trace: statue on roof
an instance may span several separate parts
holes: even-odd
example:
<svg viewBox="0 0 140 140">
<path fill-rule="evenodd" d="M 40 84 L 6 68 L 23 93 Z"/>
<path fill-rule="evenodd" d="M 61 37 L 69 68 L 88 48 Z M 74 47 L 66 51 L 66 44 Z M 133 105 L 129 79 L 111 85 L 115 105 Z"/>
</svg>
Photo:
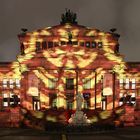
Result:
<svg viewBox="0 0 140 140">
<path fill-rule="evenodd" d="M 72 44 L 72 39 L 73 37 L 71 32 L 68 32 L 68 43 L 71 44 Z"/>
<path fill-rule="evenodd" d="M 76 22 L 77 17 L 76 13 L 73 13 L 70 9 L 68 10 L 67 8 L 65 14 L 62 14 L 61 17 L 61 24 L 69 23 L 76 24 L 77 24 L 77 20 Z"/>
</svg>

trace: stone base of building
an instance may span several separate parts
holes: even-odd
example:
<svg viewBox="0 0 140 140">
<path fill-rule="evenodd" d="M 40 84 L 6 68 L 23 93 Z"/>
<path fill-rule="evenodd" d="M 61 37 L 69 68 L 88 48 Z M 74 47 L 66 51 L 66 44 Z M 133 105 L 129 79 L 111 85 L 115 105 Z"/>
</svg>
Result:
<svg viewBox="0 0 140 140">
<path fill-rule="evenodd" d="M 55 125 L 60 124 L 68 125 L 69 124 L 68 121 L 73 113 L 73 121 L 76 117 L 77 124 L 88 124 L 88 118 L 91 122 L 91 125 L 100 125 L 113 124 L 117 126 L 121 126 L 121 125 L 125 127 L 131 126 L 135 126 L 140 125 L 140 120 L 139 118 L 140 114 L 140 110 L 135 110 L 133 106 L 129 106 L 127 105 L 118 109 L 117 111 L 117 108 L 115 114 L 114 111 L 106 111 L 84 110 L 76 112 L 69 110 L 59 109 L 61 110 L 55 109 L 53 111 L 53 109 L 42 111 L 31 111 L 18 107 L 14 108 L 10 108 L 5 111 L 1 111 L 0 114 L 0 127 L 21 127 L 25 126 L 26 127 L 30 127 L 40 129 L 45 128 L 45 125 L 51 122 L 51 125 Z M 106 118 L 102 118 L 101 120 L 101 115 L 104 114 L 108 115 L 108 117 Z M 116 115 L 116 112 L 120 109 L 122 110 L 122 113 Z M 77 119 L 80 118 L 80 121 Z"/>
</svg>

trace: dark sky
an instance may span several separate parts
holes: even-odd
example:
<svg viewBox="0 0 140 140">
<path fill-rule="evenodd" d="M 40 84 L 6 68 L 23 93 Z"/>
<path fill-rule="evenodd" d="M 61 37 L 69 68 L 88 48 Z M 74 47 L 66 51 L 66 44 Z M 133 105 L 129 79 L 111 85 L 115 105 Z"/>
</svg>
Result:
<svg viewBox="0 0 140 140">
<path fill-rule="evenodd" d="M 20 29 L 24 27 L 31 31 L 36 29 L 59 24 L 61 15 L 65 10 L 65 8 L 71 9 L 73 11 L 77 13 L 78 19 L 79 24 L 95 28 L 106 31 L 114 27 L 118 29 L 117 32 L 121 34 L 120 43 L 120 52 L 125 55 L 125 61 L 140 61 L 140 0 L 0 0 L 0 61 L 12 61 L 16 59 L 16 57 L 19 53 L 19 44 L 17 36 L 20 32 Z"/>
</svg>

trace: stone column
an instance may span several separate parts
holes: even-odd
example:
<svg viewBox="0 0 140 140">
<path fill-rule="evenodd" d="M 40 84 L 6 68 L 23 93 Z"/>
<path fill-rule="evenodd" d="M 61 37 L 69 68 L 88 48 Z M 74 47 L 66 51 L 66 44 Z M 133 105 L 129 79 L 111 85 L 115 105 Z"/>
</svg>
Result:
<svg viewBox="0 0 140 140">
<path fill-rule="evenodd" d="M 60 107 L 65 108 L 66 108 L 65 92 L 65 78 L 63 77 L 64 73 L 63 75 L 64 71 L 65 70 L 60 69 L 59 71 L 58 78 L 59 76 L 58 83 L 58 87 L 57 100 L 57 108 L 62 108 Z"/>
<path fill-rule="evenodd" d="M 3 103 L 2 99 L 3 101 L 2 93 L 2 89 L 0 87 L 0 111 L 1 111 L 3 107 L 2 103 Z"/>
<path fill-rule="evenodd" d="M 116 89 L 116 75 L 114 71 L 113 74 L 113 111 L 115 108 L 115 101 Z"/>
<path fill-rule="evenodd" d="M 96 93 L 97 89 L 97 84 L 96 86 L 97 80 L 97 74 L 95 70 L 95 84 L 94 88 L 95 98 L 95 111 L 96 109 L 96 102 L 97 102 L 96 98 L 97 92 Z"/>
</svg>

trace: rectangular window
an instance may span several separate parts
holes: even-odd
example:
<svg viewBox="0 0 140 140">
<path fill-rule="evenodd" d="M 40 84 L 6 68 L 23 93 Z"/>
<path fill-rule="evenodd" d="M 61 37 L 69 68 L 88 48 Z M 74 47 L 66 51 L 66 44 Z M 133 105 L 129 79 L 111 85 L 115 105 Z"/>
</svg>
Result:
<svg viewBox="0 0 140 140">
<path fill-rule="evenodd" d="M 84 101 L 84 108 L 87 109 L 90 107 L 90 100 L 91 94 L 89 93 L 83 93 Z"/>
<path fill-rule="evenodd" d="M 52 102 L 52 106 L 53 108 L 57 107 L 57 100 L 55 98 Z"/>
<path fill-rule="evenodd" d="M 37 41 L 36 44 L 36 51 L 39 51 L 40 49 L 40 42 Z"/>
<path fill-rule="evenodd" d="M 49 93 L 49 106 L 53 108 L 56 108 L 57 106 L 57 94 L 55 93 Z"/>
<path fill-rule="evenodd" d="M 18 79 L 16 79 L 15 82 L 17 88 L 20 88 L 20 80 Z"/>
<path fill-rule="evenodd" d="M 11 79 L 9 81 L 9 86 L 12 90 L 14 87 L 14 81 L 15 80 Z"/>
<path fill-rule="evenodd" d="M 66 89 L 68 89 L 73 90 L 74 88 L 74 79 L 73 78 L 70 78 L 66 79 Z"/>
<path fill-rule="evenodd" d="M 136 103 L 136 97 L 135 93 L 131 93 L 131 103 L 134 104 Z"/>
<path fill-rule="evenodd" d="M 11 92 L 10 94 L 4 93 L 3 94 L 3 106 L 5 107 L 13 105 L 18 106 L 16 105 L 20 104 L 20 95 L 17 95 Z"/>
<path fill-rule="evenodd" d="M 3 88 L 7 88 L 8 86 L 8 79 L 3 79 Z"/>
<path fill-rule="evenodd" d="M 59 46 L 59 42 L 54 42 L 54 47 L 55 47 Z"/>
<path fill-rule="evenodd" d="M 13 96 L 14 98 L 14 93 L 10 93 L 10 105 L 13 105 L 14 103 L 14 99 Z"/>
<path fill-rule="evenodd" d="M 119 102 L 119 106 L 123 105 L 124 100 L 124 96 L 123 93 L 120 93 L 119 97 L 120 96 Z"/>
<path fill-rule="evenodd" d="M 102 103 L 102 110 L 106 110 L 106 101 L 103 100 Z"/>
<path fill-rule="evenodd" d="M 90 42 L 86 42 L 86 47 L 90 48 Z"/>
<path fill-rule="evenodd" d="M 102 48 L 103 47 L 103 43 L 102 42 L 98 42 L 98 48 Z"/>
<path fill-rule="evenodd" d="M 47 44 L 46 41 L 43 41 L 42 44 L 42 49 L 46 49 L 47 48 Z"/>
<path fill-rule="evenodd" d="M 73 103 L 72 102 L 68 102 L 67 100 L 67 109 L 72 110 L 73 108 Z"/>
<path fill-rule="evenodd" d="M 61 44 L 62 46 L 67 44 L 66 43 L 65 41 L 61 41 Z"/>
<path fill-rule="evenodd" d="M 3 93 L 3 106 L 6 107 L 8 106 L 8 104 L 9 100 L 8 102 L 9 97 L 7 93 Z"/>
<path fill-rule="evenodd" d="M 123 89 L 124 80 L 122 79 L 119 80 L 120 85 L 120 89 Z"/>
<path fill-rule="evenodd" d="M 8 102 L 3 102 L 3 106 L 6 107 L 8 107 Z"/>
<path fill-rule="evenodd" d="M 136 88 L 136 83 L 135 79 L 131 79 L 131 84 L 132 82 L 131 88 L 134 89 Z"/>
<path fill-rule="evenodd" d="M 77 41 L 73 41 L 72 44 L 74 45 L 78 45 L 78 42 Z"/>
<path fill-rule="evenodd" d="M 85 46 L 83 41 L 79 41 L 81 42 L 79 43 L 81 47 L 84 47 Z"/>
<path fill-rule="evenodd" d="M 67 109 L 73 109 L 73 105 L 74 97 L 74 92 L 70 92 L 72 93 L 66 93 L 66 97 Z"/>
<path fill-rule="evenodd" d="M 86 89 L 91 89 L 91 79 L 87 78 L 88 79 L 83 79 L 83 88 Z"/>
<path fill-rule="evenodd" d="M 48 48 L 52 48 L 53 47 L 53 43 L 54 42 L 50 41 L 48 43 Z"/>
<path fill-rule="evenodd" d="M 96 48 L 96 42 L 92 42 L 92 48 Z"/>
<path fill-rule="evenodd" d="M 3 98 L 8 98 L 8 94 L 6 93 L 4 93 L 3 96 Z"/>
<path fill-rule="evenodd" d="M 20 104 L 20 95 L 17 96 L 19 101 L 18 104 Z"/>
<path fill-rule="evenodd" d="M 129 89 L 129 79 L 127 79 L 129 78 L 125 79 L 125 89 Z"/>
<path fill-rule="evenodd" d="M 40 108 L 40 102 L 38 98 L 33 97 L 33 110 L 39 110 Z"/>
</svg>

